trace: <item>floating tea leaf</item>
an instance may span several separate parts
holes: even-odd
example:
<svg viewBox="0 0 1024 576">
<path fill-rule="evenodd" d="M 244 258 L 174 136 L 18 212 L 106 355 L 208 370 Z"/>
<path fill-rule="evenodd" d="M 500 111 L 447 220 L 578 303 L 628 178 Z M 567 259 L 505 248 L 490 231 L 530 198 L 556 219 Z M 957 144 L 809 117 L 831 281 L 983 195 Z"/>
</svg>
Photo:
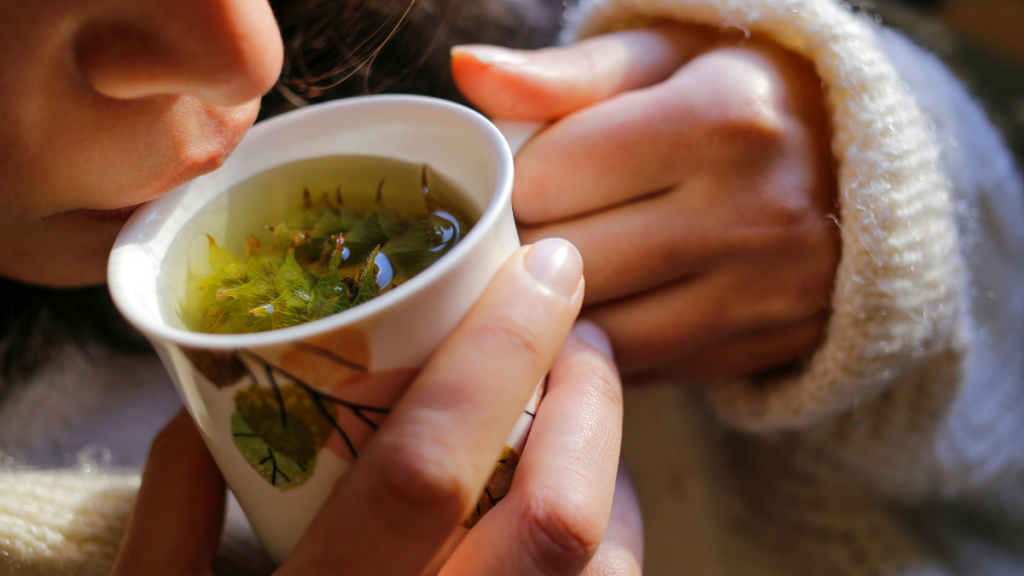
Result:
<svg viewBox="0 0 1024 576">
<path fill-rule="evenodd" d="M 377 296 L 378 294 L 377 274 L 379 269 L 375 262 L 381 248 L 378 246 L 372 251 L 360 276 L 359 283 L 359 290 L 353 302 L 353 306 L 363 303 Z"/>
<path fill-rule="evenodd" d="M 464 236 L 473 222 L 467 214 L 433 190 L 441 179 L 426 166 L 404 165 L 413 173 L 377 179 L 372 190 L 346 188 L 347 202 L 340 187 L 333 187 L 333 200 L 326 191 L 316 196 L 305 186 L 293 213 L 280 215 L 277 223 L 245 238 L 245 260 L 220 247 L 208 235 L 208 260 L 214 274 L 192 282 L 202 293 L 199 299 L 205 321 L 201 329 L 220 333 L 255 332 L 287 327 L 326 317 L 365 302 L 405 282 L 441 257 Z"/>
<path fill-rule="evenodd" d="M 307 314 L 311 321 L 348 309 L 352 305 L 348 296 L 348 288 L 338 273 L 338 269 L 343 251 L 342 241 L 339 236 L 326 271 L 314 287 L 311 296 L 307 309 Z"/>
<path fill-rule="evenodd" d="M 344 231 L 344 228 L 341 217 L 331 209 L 326 209 L 311 231 L 312 238 L 327 238 L 331 236 L 336 235 Z"/>
</svg>

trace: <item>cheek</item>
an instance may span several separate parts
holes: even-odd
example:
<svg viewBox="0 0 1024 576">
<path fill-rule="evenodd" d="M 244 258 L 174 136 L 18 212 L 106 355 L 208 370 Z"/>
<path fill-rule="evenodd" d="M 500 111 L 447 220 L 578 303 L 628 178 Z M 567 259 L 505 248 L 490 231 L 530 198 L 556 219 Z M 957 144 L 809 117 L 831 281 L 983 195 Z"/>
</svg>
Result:
<svg viewBox="0 0 1024 576">
<path fill-rule="evenodd" d="M 58 168 L 62 181 L 55 184 L 56 189 L 74 191 L 65 200 L 72 208 L 110 209 L 133 205 L 153 199 L 181 184 L 220 166 L 237 145 L 254 120 L 258 110 L 258 101 L 234 108 L 219 108 L 184 96 L 139 103 L 128 110 L 121 110 L 102 124 L 85 127 L 79 134 L 104 134 L 100 141 L 83 137 L 63 143 L 65 161 Z"/>
<path fill-rule="evenodd" d="M 12 147 L 0 156 L 0 164 L 12 185 L 0 197 L 6 209 L 0 216 L 0 242 L 13 249 L 0 256 L 0 274 L 25 281 L 60 286 L 103 283 L 107 256 L 120 225 L 86 220 L 66 212 L 82 209 L 105 210 L 127 207 L 154 199 L 183 183 L 220 166 L 254 121 L 259 109 L 259 101 L 232 108 L 215 107 L 192 99 L 178 97 L 132 102 L 107 100 L 87 113 L 68 113 L 32 134 L 31 146 Z"/>
<path fill-rule="evenodd" d="M 125 207 L 151 200 L 187 181 L 220 166 L 255 120 L 259 107 L 258 100 L 232 108 L 217 107 L 188 97 L 155 97 L 132 101 L 111 100 L 89 92 L 73 107 L 47 106 L 49 113 L 36 118 L 21 140 L 26 145 L 15 148 L 7 158 L 0 158 L 6 169 L 5 176 L 16 182 L 18 211 L 26 218 L 39 218 L 77 209 L 105 210 Z"/>
</svg>

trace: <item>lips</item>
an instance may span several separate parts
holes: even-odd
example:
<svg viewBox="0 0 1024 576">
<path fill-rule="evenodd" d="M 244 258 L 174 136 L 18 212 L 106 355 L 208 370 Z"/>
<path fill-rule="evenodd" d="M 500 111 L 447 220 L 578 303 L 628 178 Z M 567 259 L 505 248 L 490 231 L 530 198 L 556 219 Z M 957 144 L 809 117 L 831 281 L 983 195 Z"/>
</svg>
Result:
<svg viewBox="0 0 1024 576">
<path fill-rule="evenodd" d="M 130 217 L 142 204 L 139 204 L 131 206 L 108 210 L 100 210 L 84 209 L 67 212 L 66 215 L 99 223 L 124 224 Z"/>
</svg>

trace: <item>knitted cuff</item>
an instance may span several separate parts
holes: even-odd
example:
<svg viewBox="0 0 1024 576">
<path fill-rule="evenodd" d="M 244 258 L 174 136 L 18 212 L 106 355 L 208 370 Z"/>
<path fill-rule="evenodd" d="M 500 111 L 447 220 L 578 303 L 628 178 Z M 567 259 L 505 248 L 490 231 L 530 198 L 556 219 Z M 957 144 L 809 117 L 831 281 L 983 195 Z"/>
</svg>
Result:
<svg viewBox="0 0 1024 576">
<path fill-rule="evenodd" d="M 708 402 L 723 420 L 743 429 L 760 431 L 808 425 L 843 410 L 898 381 L 938 354 L 961 348 L 961 270 L 956 223 L 949 186 L 940 168 L 938 150 L 930 135 L 928 121 L 876 42 L 874 24 L 851 13 L 847 7 L 832 0 L 584 0 L 570 15 L 563 39 L 580 38 L 666 19 L 740 29 L 770 39 L 811 61 L 824 84 L 833 126 L 832 151 L 838 163 L 838 194 L 842 248 L 827 336 L 801 373 L 765 381 L 733 380 L 707 387 Z"/>
<path fill-rule="evenodd" d="M 139 485 L 139 474 L 93 470 L 88 472 L 64 470 L 52 471 L 0 471 L 0 570 L 21 574 L 73 574 L 87 576 L 108 574 L 116 555 Z"/>
</svg>

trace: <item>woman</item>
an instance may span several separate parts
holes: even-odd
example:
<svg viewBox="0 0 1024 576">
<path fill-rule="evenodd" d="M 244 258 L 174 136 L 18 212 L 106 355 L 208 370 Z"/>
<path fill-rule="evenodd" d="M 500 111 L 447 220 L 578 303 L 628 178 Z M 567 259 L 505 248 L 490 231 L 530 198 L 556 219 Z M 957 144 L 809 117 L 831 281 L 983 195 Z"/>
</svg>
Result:
<svg viewBox="0 0 1024 576">
<path fill-rule="evenodd" d="M 517 252 L 495 278 L 483 297 L 422 371 L 358 464 L 339 486 L 337 502 L 329 504 L 281 572 L 310 573 L 342 567 L 371 574 L 429 564 L 480 493 L 509 430 L 538 381 L 551 370 L 547 407 L 520 467 L 525 486 L 508 496 L 502 513 L 491 514 L 456 549 L 470 572 L 483 562 L 545 566 L 579 572 L 592 558 L 604 535 L 614 491 L 621 425 L 620 389 L 606 337 L 591 323 L 570 331 L 583 299 L 582 263 L 577 251 L 565 240 L 549 240 Z M 120 226 L 137 205 L 221 164 L 257 116 L 261 95 L 272 87 L 281 69 L 282 45 L 274 17 L 265 1 L 136 2 L 102 1 L 3 6 L 3 77 L 12 90 L 4 114 L 2 172 L 11 184 L 3 196 L 1 275 L 24 285 L 72 287 L 103 283 L 106 255 Z M 223 520 L 224 483 L 189 418 L 182 413 L 155 439 L 128 536 L 115 568 L 116 573 L 208 572 Z M 107 572 L 118 542 L 103 542 L 125 520 L 115 505 L 132 480 L 116 475 L 83 505 L 114 528 L 79 538 L 73 527 L 43 526 L 54 516 L 32 514 L 37 498 L 58 506 L 70 504 L 53 492 L 54 475 L 7 476 L 33 487 L 27 493 L 7 484 L 4 522 L 5 562 L 14 569 L 61 569 L 75 556 L 75 573 Z M 83 378 L 83 387 L 106 394 L 103 404 L 91 406 L 97 420 L 132 407 L 111 393 L 135 374 L 114 374 L 118 382 L 95 382 L 111 375 L 99 370 Z M 35 419 L 23 393 L 8 399 L 5 441 Z M 78 389 L 67 396 L 47 399 L 43 410 L 88 410 Z M 578 549 L 543 539 L 567 528 L 588 538 Z M 69 479 L 86 492 L 90 477 Z M 20 392 L 30 394 L 44 383 L 28 382 Z M 49 431 L 60 437 L 60 425 L 49 419 Z M 140 434 L 112 426 L 114 435 Z M 16 315 L 17 302 L 7 302 L 8 315 Z M 86 512 L 71 504 L 73 518 Z M 389 553 L 398 544 L 404 554 Z"/>
<path fill-rule="evenodd" d="M 558 235 L 573 239 L 588 266 L 587 314 L 608 331 L 623 371 L 716 383 L 702 389 L 716 419 L 735 431 L 721 436 L 699 426 L 683 446 L 709 455 L 694 476 L 705 483 L 709 501 L 689 500 L 685 513 L 707 538 L 679 568 L 733 573 L 942 572 L 944 568 L 914 528 L 890 507 L 952 498 L 989 521 L 998 510 L 1007 526 L 1018 520 L 1020 463 L 1012 457 L 1021 383 L 1020 349 L 1022 212 L 1018 178 L 993 132 L 940 66 L 903 41 L 859 20 L 829 1 L 709 3 L 695 0 L 587 3 L 571 19 L 569 34 L 587 35 L 652 24 L 651 28 L 610 34 L 562 49 L 530 54 L 475 47 L 454 51 L 453 77 L 470 100 L 492 115 L 557 121 L 518 156 L 515 208 L 527 239 Z M 555 553 L 538 565 L 488 564 L 470 546 L 456 549 L 449 569 L 490 572 L 577 573 L 601 540 L 583 524 L 556 522 Z M 613 557 L 629 557 L 636 541 L 611 528 Z M 187 558 L 208 559 L 211 539 L 203 537 Z M 121 559 L 142 557 L 133 529 Z M 318 95 L 285 87 L 298 104 Z M 723 25 L 740 30 L 723 38 L 712 29 Z M 666 19 L 713 27 L 661 25 Z M 396 573 L 416 573 L 416 566 L 392 566 Z M 516 552 L 538 550 L 536 546 L 513 545 Z M 969 209 L 954 213 L 953 198 Z M 936 147 L 954 137 L 959 146 Z M 978 423 L 976 413 L 994 414 Z"/>
</svg>

